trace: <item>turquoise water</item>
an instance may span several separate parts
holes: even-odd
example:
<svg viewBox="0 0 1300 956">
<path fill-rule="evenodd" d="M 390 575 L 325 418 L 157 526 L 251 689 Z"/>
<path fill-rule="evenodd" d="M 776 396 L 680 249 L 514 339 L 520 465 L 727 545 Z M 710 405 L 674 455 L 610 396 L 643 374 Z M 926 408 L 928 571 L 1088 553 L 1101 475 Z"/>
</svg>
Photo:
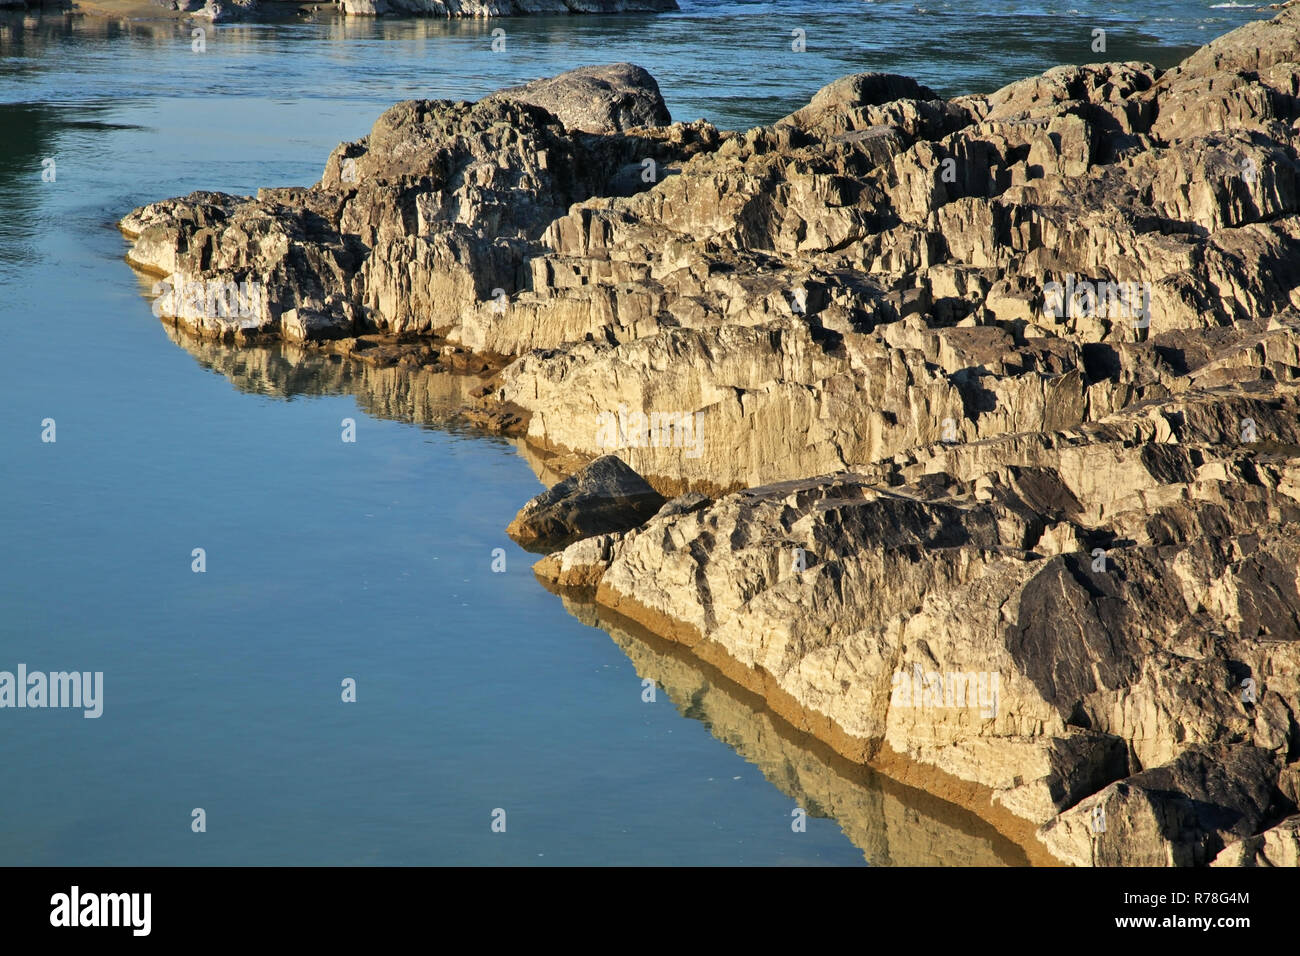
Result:
<svg viewBox="0 0 1300 956">
<path fill-rule="evenodd" d="M 1099 4 L 938 3 L 684 3 L 681 16 L 509 20 L 507 53 L 490 52 L 490 24 L 332 19 L 209 28 L 206 53 L 192 53 L 188 27 L 12 17 L 0 21 L 0 324 L 9 365 L 0 379 L 0 669 L 103 671 L 104 715 L 85 720 L 79 711 L 0 709 L 0 864 L 626 864 L 1024 862 L 1014 849 L 973 816 L 833 761 L 716 676 L 665 650 L 582 622 L 591 616 L 544 591 L 502 529 L 540 482 L 513 444 L 445 426 L 455 384 L 358 371 L 288 352 L 239 353 L 175 339 L 151 314 L 113 223 L 135 205 L 205 187 L 235 192 L 314 181 L 336 142 L 360 136 L 392 101 L 415 96 L 464 98 L 585 63 L 632 59 L 656 73 L 675 117 L 739 127 L 775 120 L 838 75 L 868 68 L 910 73 L 947 94 L 990 88 L 1061 62 L 1140 58 L 1166 64 L 1257 12 L 1202 4 L 1146 3 L 1140 15 Z M 1090 53 L 1092 25 L 1109 29 L 1106 56 Z M 807 53 L 788 50 L 793 28 L 807 30 Z M 341 442 L 341 419 L 356 419 L 357 442 Z M 791 811 L 809 810 L 806 833 L 791 829 Z M 191 832 L 192 809 L 206 810 L 207 832 Z M 356 703 L 340 700 L 343 679 L 357 681 Z M 193 548 L 206 550 L 206 572 L 191 571 Z M 506 833 L 491 831 L 494 809 L 506 810 Z M 40 441 L 45 418 L 55 419 L 57 441 Z M 643 679 L 659 682 L 655 702 L 643 701 Z M 494 548 L 505 549 L 506 572 L 492 572 Z M 55 160 L 56 181 L 41 181 L 43 159 Z"/>
</svg>

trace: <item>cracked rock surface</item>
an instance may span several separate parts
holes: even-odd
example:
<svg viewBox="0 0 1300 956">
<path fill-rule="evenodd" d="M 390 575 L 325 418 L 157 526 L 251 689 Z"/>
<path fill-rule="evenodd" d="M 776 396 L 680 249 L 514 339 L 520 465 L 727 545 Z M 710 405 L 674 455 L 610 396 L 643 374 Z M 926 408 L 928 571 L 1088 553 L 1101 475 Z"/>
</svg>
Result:
<svg viewBox="0 0 1300 956">
<path fill-rule="evenodd" d="M 185 282 L 252 281 L 264 289 L 256 316 L 173 315 L 186 328 L 230 342 L 350 340 L 366 334 L 442 338 L 451 347 L 502 358 L 475 396 L 475 415 L 508 423 L 570 470 L 612 452 L 665 498 L 618 526 L 570 527 L 584 537 L 541 561 L 538 572 L 691 649 L 757 694 L 786 720 L 858 762 L 896 753 L 984 789 L 995 805 L 1036 826 L 1042 848 L 1075 865 L 1295 865 L 1300 723 L 1300 6 L 1218 38 L 1167 72 L 1137 62 L 1060 67 L 992 93 L 945 100 L 909 78 L 876 73 L 841 78 L 775 125 L 728 133 L 703 122 L 671 125 L 653 78 L 627 66 L 566 75 L 478 102 L 410 101 L 389 109 L 364 140 L 339 146 L 314 187 L 262 190 L 256 199 L 201 192 L 137 209 L 123 220 L 135 266 Z"/>
</svg>

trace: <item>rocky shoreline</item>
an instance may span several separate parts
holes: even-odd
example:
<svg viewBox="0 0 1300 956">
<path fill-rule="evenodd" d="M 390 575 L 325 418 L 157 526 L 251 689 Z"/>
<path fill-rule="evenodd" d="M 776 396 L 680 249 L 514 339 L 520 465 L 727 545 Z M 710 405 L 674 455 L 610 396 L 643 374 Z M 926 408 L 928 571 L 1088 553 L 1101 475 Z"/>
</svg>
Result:
<svg viewBox="0 0 1300 956">
<path fill-rule="evenodd" d="M 966 799 L 1022 822 L 1054 860 L 1079 865 L 1297 865 L 1300 771 L 1300 7 L 1218 38 L 1167 72 L 1137 62 L 1061 67 L 990 94 L 944 100 L 909 78 L 880 74 L 845 76 L 775 125 L 738 132 L 670 120 L 654 78 L 630 64 L 586 69 L 470 102 L 408 101 L 386 111 L 365 139 L 338 146 L 316 186 L 261 190 L 255 199 L 204 192 L 139 208 L 122 220 L 133 267 L 164 279 L 154 311 L 191 334 L 234 345 L 278 341 L 375 365 L 475 373 L 469 422 L 523 438 L 570 481 L 529 504 L 511 529 L 544 550 L 538 576 L 687 647 L 802 730 L 856 763 L 925 765 L 970 789 Z"/>
</svg>

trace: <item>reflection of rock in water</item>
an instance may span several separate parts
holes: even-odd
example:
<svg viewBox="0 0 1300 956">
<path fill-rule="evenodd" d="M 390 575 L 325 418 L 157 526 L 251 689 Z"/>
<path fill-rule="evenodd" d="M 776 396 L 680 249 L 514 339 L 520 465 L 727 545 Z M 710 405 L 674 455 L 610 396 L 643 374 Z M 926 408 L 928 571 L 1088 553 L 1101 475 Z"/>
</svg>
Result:
<svg viewBox="0 0 1300 956">
<path fill-rule="evenodd" d="M 483 384 L 478 376 L 397 365 L 376 366 L 335 354 L 278 342 L 260 346 L 233 347 L 194 335 L 183 328 L 163 322 L 165 332 L 172 342 L 191 354 L 202 367 L 226 377 L 239 391 L 282 398 L 317 395 L 353 395 L 361 409 L 371 416 L 459 432 L 471 432 L 487 440 L 501 441 L 512 445 L 546 488 L 565 478 L 589 460 L 583 456 L 563 456 L 541 451 L 521 440 L 482 432 L 465 423 L 457 414 L 472 401 L 471 391 Z M 142 295 L 150 299 L 157 278 L 136 272 Z"/>
<path fill-rule="evenodd" d="M 681 648 L 596 605 L 561 594 L 566 609 L 584 624 L 604 629 L 631 660 L 639 677 L 652 679 L 663 688 L 682 715 L 706 724 L 712 734 L 759 768 L 766 778 L 811 816 L 834 819 L 852 843 L 862 849 L 867 862 L 880 866 L 999 866 L 1028 864 L 1026 852 L 972 813 L 922 791 L 908 787 L 870 769 L 844 760 L 820 743 L 796 731 L 764 707 L 761 700 Z"/>
<path fill-rule="evenodd" d="M 332 354 L 313 351 L 286 344 L 236 349 L 190 335 L 177 327 L 163 323 L 170 340 L 191 354 L 202 366 L 226 377 L 240 391 L 285 398 L 303 395 L 353 395 L 361 409 L 374 417 L 444 428 L 454 427 L 456 412 L 469 401 L 469 391 L 481 384 L 481 380 L 472 376 L 395 366 L 377 367 Z"/>
</svg>

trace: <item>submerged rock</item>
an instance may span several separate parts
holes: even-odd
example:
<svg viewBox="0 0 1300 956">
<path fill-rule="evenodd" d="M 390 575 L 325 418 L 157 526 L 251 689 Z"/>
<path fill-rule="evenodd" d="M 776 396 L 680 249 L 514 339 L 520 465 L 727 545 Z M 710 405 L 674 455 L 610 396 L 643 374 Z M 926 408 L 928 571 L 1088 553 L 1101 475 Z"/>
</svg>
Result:
<svg viewBox="0 0 1300 956">
<path fill-rule="evenodd" d="M 551 548 L 594 535 L 623 531 L 636 527 L 654 515 L 664 504 L 665 499 L 616 456 L 608 455 L 598 459 L 528 502 L 507 528 L 507 532 L 524 546 Z"/>
</svg>

